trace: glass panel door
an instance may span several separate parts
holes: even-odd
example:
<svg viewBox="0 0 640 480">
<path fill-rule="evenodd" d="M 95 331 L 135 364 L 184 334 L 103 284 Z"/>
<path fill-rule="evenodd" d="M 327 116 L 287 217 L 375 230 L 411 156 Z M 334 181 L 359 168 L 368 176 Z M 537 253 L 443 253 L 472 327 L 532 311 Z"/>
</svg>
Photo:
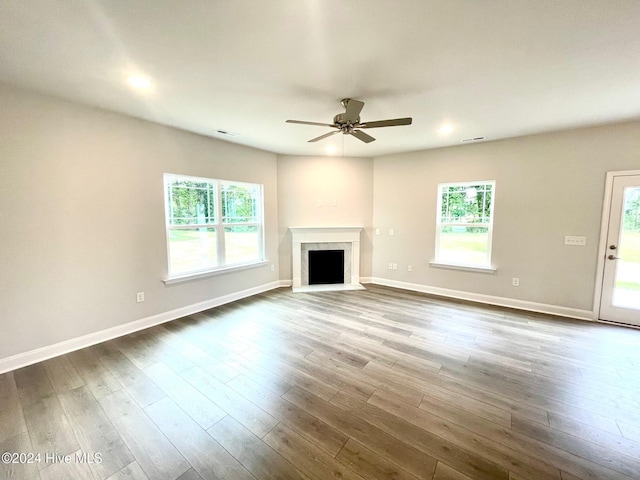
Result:
<svg viewBox="0 0 640 480">
<path fill-rule="evenodd" d="M 600 313 L 600 319 L 608 320 L 636 325 L 640 325 L 640 175 L 614 176 L 612 192 L 611 206 L 607 236 L 607 243 Z"/>
</svg>

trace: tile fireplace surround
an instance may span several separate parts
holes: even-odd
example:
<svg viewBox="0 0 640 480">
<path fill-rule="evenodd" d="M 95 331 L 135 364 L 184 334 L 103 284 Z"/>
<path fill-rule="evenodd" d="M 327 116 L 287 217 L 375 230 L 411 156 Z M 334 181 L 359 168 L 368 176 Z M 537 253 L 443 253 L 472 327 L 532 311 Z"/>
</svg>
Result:
<svg viewBox="0 0 640 480">
<path fill-rule="evenodd" d="M 360 284 L 360 237 L 363 227 L 289 227 L 292 234 L 292 269 L 293 281 L 292 286 L 294 292 L 324 291 L 333 290 L 360 290 L 365 288 Z M 345 251 L 345 283 L 341 284 L 313 285 L 308 285 L 308 250 L 327 250 L 329 249 L 341 249 Z"/>
</svg>

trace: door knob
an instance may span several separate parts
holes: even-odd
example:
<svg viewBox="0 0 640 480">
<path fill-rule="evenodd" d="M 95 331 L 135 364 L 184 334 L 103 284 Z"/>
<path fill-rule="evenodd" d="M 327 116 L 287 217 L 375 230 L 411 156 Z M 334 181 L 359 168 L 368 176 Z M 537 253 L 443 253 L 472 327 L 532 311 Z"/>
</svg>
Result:
<svg viewBox="0 0 640 480">
<path fill-rule="evenodd" d="M 621 258 L 616 256 L 612 254 L 607 257 L 609 260 L 613 260 Z"/>
</svg>

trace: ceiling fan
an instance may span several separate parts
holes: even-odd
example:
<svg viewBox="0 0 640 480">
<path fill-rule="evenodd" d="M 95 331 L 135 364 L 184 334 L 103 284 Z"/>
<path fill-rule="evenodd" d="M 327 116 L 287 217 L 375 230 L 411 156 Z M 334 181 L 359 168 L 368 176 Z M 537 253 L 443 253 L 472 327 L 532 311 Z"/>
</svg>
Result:
<svg viewBox="0 0 640 480">
<path fill-rule="evenodd" d="M 413 122 L 411 117 L 368 122 L 361 122 L 359 114 L 364 106 L 364 102 L 347 98 L 341 100 L 341 104 L 345 109 L 345 113 L 340 113 L 335 116 L 332 124 L 293 120 L 286 120 L 287 123 L 332 127 L 338 129 L 336 130 L 312 139 L 308 142 L 315 142 L 323 139 L 335 134 L 340 133 L 352 135 L 365 143 L 370 143 L 376 139 L 359 129 L 375 128 L 393 126 L 409 125 Z"/>
</svg>

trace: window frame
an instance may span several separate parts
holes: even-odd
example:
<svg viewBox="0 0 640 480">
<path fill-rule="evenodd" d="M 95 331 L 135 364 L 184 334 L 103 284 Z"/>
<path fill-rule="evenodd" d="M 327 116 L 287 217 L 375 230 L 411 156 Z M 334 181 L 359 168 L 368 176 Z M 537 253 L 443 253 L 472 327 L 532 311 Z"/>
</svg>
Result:
<svg viewBox="0 0 640 480">
<path fill-rule="evenodd" d="M 163 282 L 169 283 L 238 270 L 266 264 L 265 255 L 264 212 L 264 185 L 255 183 L 178 174 L 164 173 L 163 176 L 166 244 L 167 248 L 167 276 Z M 214 221 L 210 223 L 192 223 L 181 225 L 170 225 L 171 207 L 170 184 L 177 179 L 183 181 L 189 181 L 208 184 L 213 186 L 214 194 Z M 177 230 L 189 230 L 199 228 L 215 229 L 216 251 L 215 266 L 175 273 L 171 271 L 172 262 L 171 249 L 171 232 Z M 224 185 L 257 188 L 255 199 L 255 216 L 254 221 L 227 223 L 223 215 L 223 205 L 222 190 Z M 258 238 L 258 252 L 257 259 L 245 262 L 226 263 L 226 247 L 225 228 L 243 226 L 256 227 Z"/>
<path fill-rule="evenodd" d="M 496 269 L 492 265 L 492 245 L 496 183 L 496 180 L 483 180 L 481 181 L 447 182 L 438 184 L 437 193 L 435 244 L 435 259 L 429 264 L 438 267 L 494 273 Z M 453 222 L 442 222 L 443 190 L 447 187 L 463 187 L 467 188 L 479 185 L 491 185 L 491 202 L 489 208 L 489 221 L 485 223 Z M 447 226 L 470 227 L 480 227 L 487 228 L 487 251 L 484 263 L 469 263 L 453 262 L 447 259 L 443 259 L 440 253 L 441 233 L 442 228 Z"/>
</svg>

